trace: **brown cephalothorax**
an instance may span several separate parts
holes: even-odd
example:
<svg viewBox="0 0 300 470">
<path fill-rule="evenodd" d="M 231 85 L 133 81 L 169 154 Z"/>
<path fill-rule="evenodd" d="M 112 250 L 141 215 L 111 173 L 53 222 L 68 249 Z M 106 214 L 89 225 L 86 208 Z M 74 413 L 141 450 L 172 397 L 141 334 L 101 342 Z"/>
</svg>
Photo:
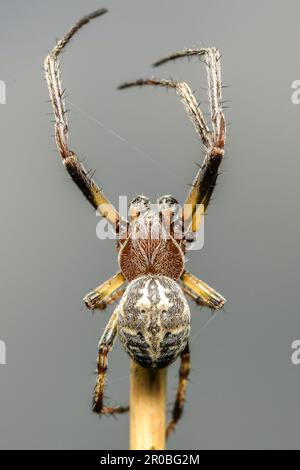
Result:
<svg viewBox="0 0 300 470">
<path fill-rule="evenodd" d="M 45 72 L 54 114 L 56 143 L 66 169 L 73 180 L 93 207 L 113 226 L 118 238 L 117 246 L 120 271 L 83 298 L 88 309 L 104 309 L 115 301 L 120 300 L 110 319 L 100 340 L 98 354 L 98 375 L 94 392 L 93 410 L 99 414 L 120 413 L 127 411 L 129 407 L 106 407 L 103 402 L 108 356 L 117 335 L 131 358 L 145 368 L 159 368 L 166 367 L 180 356 L 181 362 L 178 390 L 170 423 L 167 429 L 168 434 L 172 431 L 181 416 L 184 404 L 186 386 L 190 368 L 190 356 L 188 340 L 190 329 L 190 310 L 186 299 L 186 295 L 197 304 L 215 310 L 221 309 L 226 300 L 208 285 L 185 270 L 185 254 L 190 247 L 198 230 L 212 195 L 223 156 L 226 137 L 226 125 L 222 107 L 220 60 L 220 52 L 215 48 L 187 49 L 173 54 L 155 63 L 156 67 L 171 60 L 194 56 L 204 61 L 207 72 L 211 129 L 207 125 L 200 107 L 187 82 L 153 78 L 124 83 L 119 89 L 148 85 L 174 89 L 179 96 L 204 146 L 205 156 L 181 210 L 175 198 L 169 195 L 162 196 L 154 208 L 146 196 L 138 196 L 133 200 L 129 209 L 129 221 L 124 220 L 68 145 L 68 126 L 63 89 L 60 78 L 59 55 L 77 31 L 93 19 L 105 14 L 106 10 L 102 9 L 80 19 L 57 44 L 45 60 Z"/>
<path fill-rule="evenodd" d="M 131 215 L 131 220 L 127 230 L 126 239 L 120 243 L 119 264 L 121 270 L 125 278 L 130 281 L 144 274 L 151 275 L 159 275 L 169 277 L 176 280 L 180 278 L 184 270 L 184 253 L 182 245 L 183 239 L 180 233 L 175 234 L 172 228 L 173 219 L 172 219 L 173 206 L 170 204 L 162 208 L 159 200 L 157 205 L 159 210 L 155 211 L 150 203 L 150 201 L 143 196 L 137 196 L 131 204 L 129 211 Z M 170 196 L 164 196 L 165 199 L 169 198 L 175 200 Z M 144 206 L 140 208 L 141 202 L 139 201 L 143 201 Z M 171 217 L 168 215 L 171 211 Z"/>
</svg>

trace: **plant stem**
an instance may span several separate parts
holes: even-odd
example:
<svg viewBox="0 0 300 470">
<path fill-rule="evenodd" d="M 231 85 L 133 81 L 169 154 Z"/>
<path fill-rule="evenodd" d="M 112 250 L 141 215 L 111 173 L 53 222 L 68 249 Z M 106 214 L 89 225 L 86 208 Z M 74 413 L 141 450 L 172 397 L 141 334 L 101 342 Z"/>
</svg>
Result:
<svg viewBox="0 0 300 470">
<path fill-rule="evenodd" d="M 143 368 L 133 361 L 131 362 L 130 383 L 130 450 L 165 450 L 166 409 L 166 402 L 167 374 L 166 369 L 157 369 L 155 370 Z"/>
</svg>

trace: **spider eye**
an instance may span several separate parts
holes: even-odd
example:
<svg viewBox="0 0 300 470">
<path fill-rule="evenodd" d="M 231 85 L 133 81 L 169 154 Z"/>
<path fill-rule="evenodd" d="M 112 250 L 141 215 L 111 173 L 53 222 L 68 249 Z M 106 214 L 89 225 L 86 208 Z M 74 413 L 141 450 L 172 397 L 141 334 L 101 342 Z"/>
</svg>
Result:
<svg viewBox="0 0 300 470">
<path fill-rule="evenodd" d="M 160 213 L 167 215 L 177 215 L 179 211 L 179 205 L 178 201 L 172 196 L 170 195 L 167 195 L 160 197 L 157 202 L 159 209 Z"/>
<path fill-rule="evenodd" d="M 134 217 L 140 214 L 145 212 L 151 208 L 151 204 L 150 199 L 144 196 L 140 195 L 134 198 L 130 204 L 129 213 L 132 217 Z"/>
<path fill-rule="evenodd" d="M 178 205 L 178 202 L 173 196 L 169 195 L 164 195 L 158 199 L 158 204 L 160 205 L 164 205 L 171 206 Z"/>
</svg>

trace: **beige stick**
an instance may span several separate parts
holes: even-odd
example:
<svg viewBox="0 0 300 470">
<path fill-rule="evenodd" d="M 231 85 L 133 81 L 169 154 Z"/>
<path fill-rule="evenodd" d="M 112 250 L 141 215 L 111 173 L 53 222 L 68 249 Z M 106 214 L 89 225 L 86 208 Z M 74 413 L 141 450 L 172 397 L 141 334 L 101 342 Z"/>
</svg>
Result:
<svg viewBox="0 0 300 470">
<path fill-rule="evenodd" d="M 150 370 L 152 369 L 144 369 L 133 361 L 131 362 L 130 397 L 130 450 L 165 450 L 166 411 L 166 382 L 167 376 L 166 369 Z"/>
</svg>

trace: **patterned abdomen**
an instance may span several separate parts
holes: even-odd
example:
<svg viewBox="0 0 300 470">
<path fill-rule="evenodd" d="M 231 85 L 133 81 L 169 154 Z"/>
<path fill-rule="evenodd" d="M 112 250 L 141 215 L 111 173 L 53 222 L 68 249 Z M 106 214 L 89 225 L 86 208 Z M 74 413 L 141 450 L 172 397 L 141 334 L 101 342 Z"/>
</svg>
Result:
<svg viewBox="0 0 300 470">
<path fill-rule="evenodd" d="M 188 304 L 179 285 L 172 279 L 162 276 L 143 276 L 136 279 L 129 284 L 118 307 L 118 332 L 121 342 L 131 358 L 145 368 L 158 368 L 165 367 L 175 360 L 183 350 L 188 340 L 190 329 L 190 312 Z"/>
</svg>

